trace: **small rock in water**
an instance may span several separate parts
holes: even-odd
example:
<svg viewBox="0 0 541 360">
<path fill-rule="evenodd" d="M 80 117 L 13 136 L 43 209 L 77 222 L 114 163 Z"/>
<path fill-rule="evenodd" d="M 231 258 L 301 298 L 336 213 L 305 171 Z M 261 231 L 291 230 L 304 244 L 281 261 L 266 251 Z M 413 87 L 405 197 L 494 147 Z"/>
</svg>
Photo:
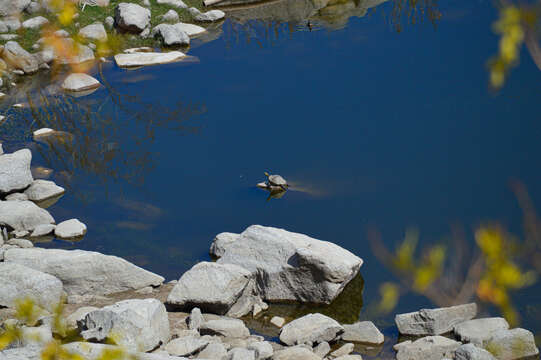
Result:
<svg viewBox="0 0 541 360">
<path fill-rule="evenodd" d="M 285 323 L 285 319 L 281 317 L 277 316 L 275 316 L 270 319 L 271 324 L 272 324 L 279 328 L 283 327 L 283 326 Z"/>
<path fill-rule="evenodd" d="M 33 134 L 34 138 L 36 137 L 49 135 L 55 132 L 56 131 L 50 128 L 41 128 L 39 129 L 34 131 Z"/>
<path fill-rule="evenodd" d="M 477 313 L 477 307 L 475 303 L 461 305 L 443 308 L 431 309 L 423 309 L 417 312 L 396 315 L 395 320 L 397 326 L 400 333 L 406 335 L 440 335 L 451 331 L 456 325 L 465 321 L 473 319 Z"/>
<path fill-rule="evenodd" d="M 55 228 L 54 233 L 58 238 L 67 239 L 75 238 L 78 237 L 83 236 L 87 233 L 87 228 L 85 224 L 81 222 L 77 219 L 72 219 L 61 222 Z"/>
<path fill-rule="evenodd" d="M 372 322 L 368 321 L 362 321 L 364 322 L 359 322 L 350 325 L 348 324 L 343 325 L 344 329 L 344 333 L 342 335 L 342 340 L 346 341 L 350 341 L 373 345 L 381 345 L 384 341 L 384 336 L 379 330 Z"/>
<path fill-rule="evenodd" d="M 536 346 L 534 336 L 530 331 L 520 328 L 516 328 L 511 330 L 500 330 L 496 331 L 492 334 L 491 338 L 483 342 L 483 348 L 492 354 L 498 359 L 502 360 L 512 360 L 535 356 L 539 354 L 539 350 Z"/>
<path fill-rule="evenodd" d="M 50 224 L 44 224 L 36 226 L 36 227 L 33 231 L 30 236 L 33 237 L 38 237 L 48 235 L 54 232 L 56 225 Z"/>
<path fill-rule="evenodd" d="M 46 200 L 55 197 L 57 197 L 65 193 L 65 189 L 55 184 L 53 181 L 39 179 L 33 181 L 33 182 L 28 189 L 26 189 L 24 193 L 26 194 L 29 200 L 38 202 Z"/>
<path fill-rule="evenodd" d="M 197 8 L 193 7 L 192 7 L 188 9 L 188 10 L 192 16 L 196 21 L 203 22 L 212 22 L 220 20 L 224 18 L 225 17 L 225 13 L 223 11 L 219 10 L 211 10 L 204 13 L 200 12 Z"/>
<path fill-rule="evenodd" d="M 497 360 L 492 354 L 487 351 L 472 344 L 467 344 L 459 346 L 455 353 L 455 360 Z"/>
<path fill-rule="evenodd" d="M 496 318 L 489 318 L 475 319 L 463 322 L 455 326 L 454 332 L 463 343 L 472 343 L 479 346 L 482 346 L 484 340 L 489 339 L 495 331 L 509 329 L 509 325 L 504 318 L 494 317 Z"/>
<path fill-rule="evenodd" d="M 66 91 L 71 91 L 76 92 L 89 90 L 97 88 L 101 85 L 99 81 L 87 74 L 83 73 L 72 73 L 66 78 L 62 84 L 62 88 Z"/>
<path fill-rule="evenodd" d="M 146 53 L 118 54 L 114 56 L 115 61 L 119 67 L 132 67 L 153 65 L 164 64 L 179 61 L 186 57 L 184 53 L 177 51 L 172 51 L 165 53 L 158 53 L 152 52 Z"/>
<path fill-rule="evenodd" d="M 393 349 L 397 350 L 396 359 L 399 360 L 417 360 L 421 359 L 426 360 L 440 360 L 444 358 L 452 358 L 456 349 L 462 344 L 456 341 L 440 336 L 428 336 L 419 339 L 413 342 L 409 340 L 395 345 Z"/>
<path fill-rule="evenodd" d="M 306 315 L 289 323 L 283 327 L 279 335 L 280 341 L 289 346 L 303 344 L 316 344 L 323 341 L 332 342 L 338 339 L 339 336 L 343 333 L 344 329 L 340 324 L 333 319 L 318 313 Z"/>
</svg>

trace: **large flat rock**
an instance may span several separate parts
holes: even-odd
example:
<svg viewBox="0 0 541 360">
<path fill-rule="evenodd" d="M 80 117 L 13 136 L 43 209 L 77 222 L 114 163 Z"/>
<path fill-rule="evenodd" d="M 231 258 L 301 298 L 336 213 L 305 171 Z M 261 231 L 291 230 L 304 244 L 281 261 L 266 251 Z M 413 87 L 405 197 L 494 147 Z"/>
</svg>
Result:
<svg viewBox="0 0 541 360">
<path fill-rule="evenodd" d="M 236 238 L 231 234 L 222 237 L 218 234 L 219 244 L 211 246 L 211 254 L 219 258 L 217 262 L 221 264 L 234 264 L 243 267 L 251 272 L 256 277 L 257 291 L 264 300 L 272 302 L 295 301 L 327 304 L 333 301 L 358 272 L 363 262 L 359 257 L 333 243 L 318 240 L 302 234 L 290 232 L 282 229 L 253 225 L 248 228 Z M 227 242 L 221 240 L 227 237 Z"/>
<path fill-rule="evenodd" d="M 477 313 L 477 307 L 474 302 L 469 304 L 459 305 L 450 307 L 431 309 L 422 309 L 420 311 L 396 315 L 395 320 L 397 326 L 400 333 L 406 335 L 414 335 L 418 336 L 425 335 L 440 335 L 451 331 L 457 325 L 465 321 L 473 319 Z"/>
<path fill-rule="evenodd" d="M 19 264 L 50 274 L 61 280 L 68 295 L 104 295 L 127 290 L 139 289 L 148 286 L 158 286 L 163 282 L 164 278 L 141 268 L 125 260 L 115 256 L 110 256 L 95 252 L 80 250 L 69 250 L 33 248 L 31 249 L 9 249 L 4 254 L 4 261 Z"/>
<path fill-rule="evenodd" d="M 10 154 L 6 154 L 0 155 L 0 195 L 2 194 L 25 189 L 32 184 L 33 179 L 30 168 L 32 155 L 29 149 L 23 149 Z"/>
<path fill-rule="evenodd" d="M 163 64 L 179 61 L 186 56 L 184 53 L 177 51 L 173 51 L 169 52 L 163 53 L 150 52 L 142 53 L 120 54 L 115 55 L 114 57 L 116 64 L 120 67 L 130 67 L 145 66 Z"/>
<path fill-rule="evenodd" d="M 53 224 L 56 222 L 47 210 L 41 208 L 32 202 L 30 201 L 0 201 L 0 225 L 6 225 L 17 231 L 32 231 L 40 225 L 47 224 Z"/>
<path fill-rule="evenodd" d="M 63 289 L 61 281 L 53 276 L 16 263 L 0 262 L 0 306 L 14 307 L 17 301 L 21 300 L 30 299 L 38 306 L 51 312 L 61 301 Z"/>
</svg>

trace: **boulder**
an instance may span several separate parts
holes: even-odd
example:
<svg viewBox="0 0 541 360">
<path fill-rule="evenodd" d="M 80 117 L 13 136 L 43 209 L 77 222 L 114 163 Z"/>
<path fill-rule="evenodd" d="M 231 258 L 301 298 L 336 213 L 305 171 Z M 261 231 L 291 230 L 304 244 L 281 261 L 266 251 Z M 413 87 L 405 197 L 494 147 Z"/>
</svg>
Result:
<svg viewBox="0 0 541 360">
<path fill-rule="evenodd" d="M 85 340 L 102 341 L 112 338 L 117 345 L 122 346 L 131 351 L 149 351 L 154 349 L 170 340 L 170 333 L 168 317 L 165 307 L 158 299 L 132 299 L 118 302 L 114 304 L 88 313 L 83 320 L 79 322 L 79 328 L 82 329 L 81 335 Z"/>
<path fill-rule="evenodd" d="M 3 360 L 42 360 L 41 354 L 43 347 L 39 345 L 30 345 L 28 346 L 11 348 L 0 351 L 0 358 Z"/>
<path fill-rule="evenodd" d="M 342 340 L 362 343 L 372 345 L 381 345 L 384 341 L 384 336 L 379 330 L 372 322 L 368 321 L 364 321 L 353 324 L 343 324 L 344 332 L 342 335 Z"/>
<path fill-rule="evenodd" d="M 47 235 L 53 233 L 56 226 L 52 224 L 41 224 L 43 225 L 38 225 L 32 232 L 30 235 L 32 237 L 39 237 Z"/>
<path fill-rule="evenodd" d="M 216 342 L 212 342 L 207 345 L 202 351 L 197 354 L 196 358 L 201 359 L 224 359 L 227 355 L 227 351 L 224 346 L 223 344 Z"/>
<path fill-rule="evenodd" d="M 520 328 L 516 328 L 511 330 L 501 330 L 495 331 L 489 339 L 483 342 L 483 347 L 495 357 L 499 360 L 513 360 L 536 356 L 540 353 L 536 346 L 533 334 L 528 330 Z"/>
<path fill-rule="evenodd" d="M 38 306 L 51 312 L 61 301 L 63 291 L 62 282 L 54 276 L 35 270 L 19 264 L 6 262 L 0 262 L 0 292 L 0 305 L 9 307 L 13 307 L 18 300 L 30 299 Z"/>
<path fill-rule="evenodd" d="M 13 41 L 9 41 L 4 45 L 4 49 L 2 53 L 2 58 L 15 69 L 19 69 L 23 71 L 28 74 L 36 73 L 38 69 L 38 62 L 35 57 L 22 48 L 17 42 Z"/>
<path fill-rule="evenodd" d="M 150 25 L 151 11 L 139 5 L 132 3 L 121 3 L 116 6 L 115 11 L 115 25 L 120 29 L 124 31 L 135 33 L 140 33 Z"/>
<path fill-rule="evenodd" d="M 271 358 L 274 352 L 273 348 L 270 342 L 266 341 L 257 341 L 249 344 L 247 347 L 248 350 L 254 350 L 255 352 L 255 358 L 258 360 L 263 360 Z"/>
<path fill-rule="evenodd" d="M 165 280 L 161 277 L 134 265 L 123 259 L 113 256 L 109 256 L 96 252 L 80 250 L 69 250 L 33 248 L 31 249 L 8 249 L 4 255 L 4 261 L 21 264 L 52 275 L 61 280 L 68 295 L 104 295 L 129 290 L 136 290 L 150 285 L 158 286 Z"/>
<path fill-rule="evenodd" d="M 12 228 L 16 231 L 33 231 L 38 225 L 47 224 L 53 224 L 55 221 L 48 211 L 39 207 L 31 201 L 0 201 L 0 225 L 6 225 Z"/>
<path fill-rule="evenodd" d="M 308 349 L 304 347 L 298 346 L 292 346 L 294 347 L 289 347 L 282 350 L 276 351 L 272 357 L 273 360 L 321 360 L 321 358 Z"/>
<path fill-rule="evenodd" d="M 21 27 L 21 23 L 18 16 L 12 16 L 2 19 L 2 20 L 4 24 L 8 27 L 9 31 L 16 31 L 20 29 Z"/>
<path fill-rule="evenodd" d="M 185 309 L 189 309 L 193 307 L 199 307 L 204 311 L 219 314 L 225 314 L 232 307 L 242 294 L 252 277 L 250 272 L 239 266 L 231 264 L 221 264 L 210 262 L 202 262 L 197 264 L 185 273 L 182 276 L 172 290 L 167 299 L 167 303 Z"/>
<path fill-rule="evenodd" d="M 0 17 L 2 17 L 12 15 L 18 15 L 28 7 L 31 1 L 32 0 L 0 0 Z"/>
<path fill-rule="evenodd" d="M 191 312 L 189 317 L 187 319 L 187 324 L 189 329 L 192 330 L 196 330 L 198 331 L 200 327 L 205 321 L 205 320 L 199 308 L 193 308 Z"/>
<path fill-rule="evenodd" d="M 167 11 L 164 15 L 161 16 L 161 19 L 166 22 L 172 22 L 176 23 L 179 21 L 179 17 L 178 13 L 174 10 L 170 9 L 172 10 Z"/>
<path fill-rule="evenodd" d="M 333 319 L 318 313 L 306 315 L 289 323 L 282 328 L 279 337 L 281 342 L 289 346 L 301 344 L 317 344 L 324 341 L 328 342 L 332 342 L 338 339 L 341 334 L 343 333 L 344 329 L 340 324 Z"/>
<path fill-rule="evenodd" d="M 87 228 L 85 224 L 76 219 L 70 219 L 60 223 L 55 227 L 54 232 L 55 236 L 62 239 L 70 239 L 83 236 L 86 234 Z"/>
<path fill-rule="evenodd" d="M 209 343 L 209 341 L 198 337 L 189 336 L 175 339 L 171 341 L 164 347 L 165 351 L 171 355 L 178 356 L 188 356 L 193 355 L 199 352 L 205 348 Z"/>
<path fill-rule="evenodd" d="M 38 29 L 45 25 L 49 23 L 48 19 L 42 16 L 39 16 L 32 18 L 22 22 L 22 27 L 25 29 Z"/>
<path fill-rule="evenodd" d="M 211 246 L 210 250 L 210 254 L 217 258 L 222 257 L 225 253 L 227 247 L 235 241 L 239 239 L 240 235 L 241 234 L 237 234 L 228 232 L 224 232 L 217 235 L 216 236 Z"/>
<path fill-rule="evenodd" d="M 405 341 L 394 346 L 395 350 L 397 350 L 396 359 L 399 360 L 417 360 L 421 359 L 426 360 L 440 360 L 444 358 L 453 358 L 455 350 L 462 344 L 456 341 L 440 336 L 427 336 L 414 341 Z"/>
<path fill-rule="evenodd" d="M 174 62 L 178 61 L 187 56 L 183 53 L 178 51 L 170 51 L 172 52 L 162 53 L 151 52 L 143 53 L 121 54 L 114 55 L 115 63 L 120 67 L 133 67 L 154 65 L 163 64 Z"/>
<path fill-rule="evenodd" d="M 29 188 L 24 192 L 27 196 L 29 200 L 37 202 L 43 201 L 52 198 L 57 197 L 65 193 L 65 189 L 57 185 L 52 181 L 38 179 L 33 181 Z"/>
<path fill-rule="evenodd" d="M 10 154 L 6 154 L 0 155 L 0 195 L 2 194 L 25 189 L 32 183 L 33 179 L 30 168 L 30 165 L 32 157 L 31 151 L 27 149 L 23 149 Z"/>
<path fill-rule="evenodd" d="M 492 354 L 487 351 L 472 344 L 464 344 L 459 347 L 455 352 L 455 360 L 497 360 Z"/>
<path fill-rule="evenodd" d="M 320 343 L 313 349 L 313 352 L 321 358 L 323 359 L 324 358 L 328 355 L 331 350 L 331 348 L 328 342 L 325 341 Z"/>
<path fill-rule="evenodd" d="M 155 37 L 161 39 L 163 45 L 168 46 L 182 46 L 189 45 L 190 39 L 188 35 L 182 30 L 177 26 L 163 23 L 157 26 L 152 30 L 151 34 Z"/>
<path fill-rule="evenodd" d="M 186 9 L 187 7 L 187 5 L 181 0 L 157 0 L 157 3 L 161 5 L 163 5 L 162 4 L 171 6 L 177 8 L 182 9 Z"/>
<path fill-rule="evenodd" d="M 348 251 L 332 243 L 314 239 L 305 235 L 291 232 L 281 229 L 254 225 L 249 227 L 219 253 L 212 253 L 215 257 L 219 257 L 217 262 L 221 264 L 236 264 L 250 271 L 256 277 L 257 291 L 264 300 L 271 302 L 298 301 L 302 302 L 330 304 L 358 272 L 362 264 L 362 260 Z M 212 245 L 211 251 L 220 247 Z"/>
<path fill-rule="evenodd" d="M 5 201 L 27 201 L 28 199 L 27 195 L 23 193 L 14 193 L 10 194 L 5 197 Z"/>
<path fill-rule="evenodd" d="M 495 331 L 509 329 L 509 325 L 505 319 L 500 317 L 496 317 L 492 318 L 486 318 L 469 320 L 461 323 L 455 326 L 454 332 L 459 339 L 464 343 L 472 343 L 478 346 L 482 346 L 484 340 L 489 339 Z"/>
<path fill-rule="evenodd" d="M 234 319 L 222 318 L 224 319 L 209 320 L 202 324 L 199 331 L 201 335 L 216 335 L 231 338 L 245 338 L 250 336 L 250 332 L 242 320 Z"/>
<path fill-rule="evenodd" d="M 79 34 L 82 38 L 92 41 L 97 41 L 102 42 L 107 40 L 108 36 L 104 26 L 101 22 L 88 25 L 80 29 Z"/>
<path fill-rule="evenodd" d="M 192 7 L 188 9 L 188 10 L 194 19 L 195 20 L 201 22 L 213 22 L 218 21 L 224 18 L 225 18 L 225 14 L 223 11 L 219 10 L 211 10 L 203 13 L 198 10 L 197 8 L 193 7 Z"/>
<path fill-rule="evenodd" d="M 477 313 L 477 307 L 475 303 L 461 305 L 443 308 L 431 309 L 424 309 L 414 312 L 396 315 L 395 320 L 397 326 L 400 334 L 407 335 L 439 335 L 452 331 L 454 326 L 462 322 L 473 319 Z"/>
</svg>

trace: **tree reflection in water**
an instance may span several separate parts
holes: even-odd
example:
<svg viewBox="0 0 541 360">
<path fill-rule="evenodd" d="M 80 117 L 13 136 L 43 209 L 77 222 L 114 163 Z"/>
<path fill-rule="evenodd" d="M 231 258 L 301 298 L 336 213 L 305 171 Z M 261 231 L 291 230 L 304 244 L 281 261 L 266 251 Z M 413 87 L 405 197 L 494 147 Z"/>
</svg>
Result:
<svg viewBox="0 0 541 360">
<path fill-rule="evenodd" d="M 70 187 L 70 180 L 74 175 L 83 176 L 94 176 L 103 183 L 120 180 L 132 183 L 143 183 L 145 176 L 155 165 L 152 153 L 149 149 L 150 145 L 156 138 L 156 131 L 160 129 L 168 129 L 182 134 L 197 133 L 201 127 L 194 119 L 206 111 L 205 105 L 178 101 L 172 109 L 155 102 L 146 102 L 140 96 L 121 93 L 108 82 L 100 68 L 100 80 L 105 88 L 106 96 L 83 98 L 75 98 L 60 92 L 51 96 L 46 89 L 39 88 L 27 93 L 25 108 L 14 113 L 12 109 L 7 124 L 0 129 L 0 136 L 10 143 L 25 143 L 32 137 L 31 131 L 41 128 L 50 128 L 56 130 L 52 135 L 38 137 L 30 146 L 36 155 L 40 156 L 43 162 L 39 165 L 52 169 L 63 177 L 65 186 Z"/>
</svg>

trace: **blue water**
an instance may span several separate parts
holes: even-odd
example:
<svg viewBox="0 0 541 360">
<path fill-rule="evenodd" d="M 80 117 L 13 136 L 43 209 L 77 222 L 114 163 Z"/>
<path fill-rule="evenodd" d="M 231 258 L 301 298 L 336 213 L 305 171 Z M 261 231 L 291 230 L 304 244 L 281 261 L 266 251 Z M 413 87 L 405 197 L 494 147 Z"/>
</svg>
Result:
<svg viewBox="0 0 541 360">
<path fill-rule="evenodd" d="M 52 179 L 69 188 L 67 195 L 49 210 L 58 221 L 76 216 L 90 227 L 87 236 L 76 245 L 57 241 L 42 246 L 91 249 L 121 256 L 174 280 L 196 262 L 209 259 L 208 249 L 214 236 L 221 231 L 240 232 L 252 224 L 275 226 L 337 243 L 363 258 L 363 311 L 379 299 L 379 286 L 384 282 L 401 280 L 374 256 L 366 231 L 378 228 L 387 247 L 393 249 L 411 226 L 420 230 L 422 246 L 448 240 L 452 225 L 460 224 L 474 250 L 473 232 L 480 223 L 495 221 L 521 236 L 523 215 L 508 182 L 513 178 L 525 183 L 534 204 L 541 204 L 541 173 L 539 164 L 541 125 L 538 117 L 541 74 L 525 51 L 501 92 L 489 90 L 486 61 L 497 52 L 497 40 L 490 27 L 499 16 L 491 1 L 443 2 L 438 8 L 442 15 L 435 25 L 426 19 L 413 25 L 402 17 L 400 33 L 390 19 L 392 1 L 378 6 L 363 17 L 351 17 L 343 28 L 329 28 L 314 21 L 312 32 L 302 22 L 274 24 L 278 31 L 268 30 L 268 23 L 254 20 L 243 26 L 227 20 L 218 39 L 195 46 L 188 52 L 200 61 L 126 71 L 110 63 L 103 66 L 104 79 L 112 86 L 73 102 L 97 111 L 93 131 L 80 130 L 78 152 L 88 151 L 90 159 L 85 167 L 68 165 L 41 144 L 28 144 L 29 139 L 6 142 L 3 147 L 13 150 L 26 144 L 43 150 L 43 156 L 34 151 L 34 164 L 53 167 Z M 512 294 L 522 318 L 521 326 L 541 332 L 541 288 L 539 284 Z M 295 185 L 280 199 L 267 200 L 267 194 L 254 186 L 264 179 L 263 172 L 279 173 Z M 411 311 L 433 304 L 425 297 L 409 292 L 403 295 L 393 313 Z M 483 306 L 484 314 L 499 314 L 495 307 Z M 390 315 L 379 320 L 390 328 L 392 319 Z M 105 151 L 113 159 L 110 165 L 103 161 Z M 98 164 L 107 170 L 95 170 Z"/>
</svg>

